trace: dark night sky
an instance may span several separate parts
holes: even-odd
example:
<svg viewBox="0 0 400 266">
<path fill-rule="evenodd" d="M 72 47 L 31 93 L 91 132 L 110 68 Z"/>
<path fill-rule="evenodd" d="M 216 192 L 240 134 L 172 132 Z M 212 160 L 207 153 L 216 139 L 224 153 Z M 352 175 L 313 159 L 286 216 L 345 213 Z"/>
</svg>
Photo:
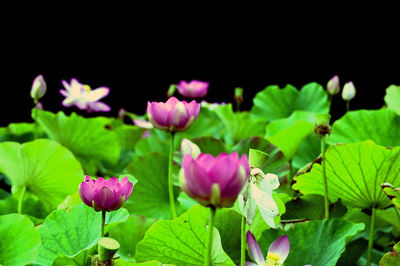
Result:
<svg viewBox="0 0 400 266">
<path fill-rule="evenodd" d="M 245 108 L 250 108 L 253 96 L 267 85 L 276 84 L 283 86 L 289 83 L 299 88 L 308 82 L 315 81 L 324 85 L 335 74 L 339 75 L 342 83 L 352 80 L 357 88 L 357 96 L 353 103 L 354 108 L 381 108 L 385 89 L 391 84 L 400 84 L 399 26 L 398 9 L 377 2 L 368 6 L 349 6 L 339 1 L 326 1 L 318 6 L 301 4 L 261 5 L 231 1 L 222 6 L 203 2 L 159 3 L 146 1 L 146 6 L 132 1 L 114 1 L 110 4 L 89 6 L 68 2 L 46 3 L 41 0 L 33 3 L 14 3 L 1 9 L 3 53 L 1 112 L 0 126 L 5 126 L 10 122 L 30 121 L 30 110 L 32 106 L 29 96 L 30 85 L 37 74 L 43 74 L 48 84 L 48 93 L 42 101 L 45 109 L 53 111 L 63 110 L 67 112 L 78 110 L 74 108 L 65 109 L 61 105 L 62 97 L 58 91 L 61 87 L 61 80 L 74 77 L 92 87 L 107 86 L 112 90 L 104 100 L 114 108 L 110 115 L 116 115 L 120 107 L 141 114 L 145 112 L 147 101 L 163 101 L 169 84 L 185 80 L 197 79 L 211 82 L 207 101 L 232 101 L 233 88 L 240 86 L 245 89 Z M 344 112 L 344 106 L 337 98 L 333 110 L 338 117 Z"/>
</svg>

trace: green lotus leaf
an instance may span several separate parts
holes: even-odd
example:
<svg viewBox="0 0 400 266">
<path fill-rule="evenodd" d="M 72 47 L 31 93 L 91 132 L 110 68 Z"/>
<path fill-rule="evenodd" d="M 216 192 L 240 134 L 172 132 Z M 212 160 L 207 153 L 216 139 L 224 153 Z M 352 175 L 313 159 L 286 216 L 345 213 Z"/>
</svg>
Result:
<svg viewBox="0 0 400 266">
<path fill-rule="evenodd" d="M 163 154 L 155 153 L 151 153 L 145 156 L 135 156 L 132 162 L 127 168 L 128 172 L 135 176 L 138 182 L 134 189 L 132 194 L 124 205 L 131 213 L 143 215 L 150 217 L 162 219 L 166 219 L 170 218 L 170 210 L 168 188 L 168 156 Z M 176 200 L 178 196 L 178 188 L 175 187 L 174 195 Z M 174 172 L 178 172 L 178 165 L 174 165 Z"/>
<path fill-rule="evenodd" d="M 8 266 L 17 265 L 26 265 L 34 261 L 38 254 L 38 249 L 41 243 L 40 236 L 33 223 L 27 218 L 19 214 L 10 214 L 6 215 L 0 215 L 0 265 Z"/>
<path fill-rule="evenodd" d="M 151 260 L 156 260 L 171 264 L 192 266 L 195 265 L 204 265 L 205 246 L 207 235 L 207 230 L 206 226 L 209 213 L 208 208 L 197 205 L 174 220 L 161 220 L 154 223 L 147 231 L 143 240 L 138 243 L 136 249 L 136 256 L 137 262 L 143 262 Z M 212 265 L 235 265 L 222 248 L 220 236 L 218 230 L 214 228 L 213 236 L 212 257 Z"/>
<path fill-rule="evenodd" d="M 368 139 L 372 140 L 377 144 L 382 145 L 387 147 L 391 147 L 400 145 L 400 116 L 390 109 L 382 109 L 380 110 L 361 110 L 348 112 L 341 118 L 333 123 L 332 130 L 332 134 L 328 140 L 329 144 L 342 143 L 351 143 L 363 141 Z"/>
<path fill-rule="evenodd" d="M 263 136 L 266 123 L 264 119 L 257 118 L 253 118 L 250 113 L 244 112 L 234 113 L 232 109 L 232 105 L 229 104 L 225 106 L 220 106 L 214 110 L 220 119 L 226 130 L 228 135 L 226 137 L 227 142 L 231 143 L 235 143 L 245 138 L 257 136 Z"/>
<path fill-rule="evenodd" d="M 328 187 L 328 193 L 329 199 L 333 202 L 340 198 L 345 206 L 360 208 L 369 208 L 373 207 L 383 208 L 390 205 L 390 201 L 381 190 L 380 184 L 388 182 L 396 186 L 400 186 L 400 180 L 399 176 L 400 168 L 400 147 L 389 149 L 374 143 L 373 141 L 368 140 L 364 142 L 332 146 L 327 149 L 326 154 L 326 172 Z M 324 195 L 324 190 L 322 172 L 322 168 L 320 164 L 315 163 L 310 172 L 295 177 L 296 182 L 292 187 L 304 194 L 315 194 Z"/>
<path fill-rule="evenodd" d="M 400 115 L 400 86 L 392 85 L 386 89 L 386 94 L 384 98 L 384 100 L 388 108 L 394 111 L 399 115 Z"/>
<path fill-rule="evenodd" d="M 56 259 L 60 264 L 64 261 L 77 261 L 84 265 L 90 262 L 90 256 L 101 234 L 101 212 L 96 212 L 91 208 L 82 203 L 81 204 L 65 209 L 53 211 L 45 220 L 43 224 L 38 229 L 41 239 L 42 244 L 39 248 L 39 254 L 35 263 L 42 265 L 51 265 Z M 116 223 L 121 222 L 127 219 L 127 211 L 122 208 L 120 210 L 105 214 L 107 227 L 112 223 Z"/>
<path fill-rule="evenodd" d="M 223 129 L 223 125 L 220 120 L 215 111 L 211 110 L 201 107 L 199 114 L 196 119 L 193 123 L 189 128 L 189 129 L 183 132 L 179 133 L 181 135 L 186 138 L 190 139 L 202 137 L 209 137 L 220 138 L 222 129 Z"/>
<path fill-rule="evenodd" d="M 195 138 L 191 140 L 194 143 L 199 147 L 201 152 L 204 153 L 212 154 L 213 156 L 217 156 L 221 153 L 226 151 L 226 149 L 224 143 L 220 140 L 215 138 L 209 137 L 198 137 L 200 138 Z"/>
<path fill-rule="evenodd" d="M 103 160 L 114 165 L 118 161 L 120 153 L 120 146 L 117 136 L 113 130 L 107 128 L 107 120 L 100 117 L 92 118 L 85 118 L 74 113 L 67 117 L 62 111 L 55 114 L 45 111 L 39 111 L 38 116 L 38 122 L 43 129 L 50 138 L 58 142 L 73 152 L 79 159 L 83 158 L 83 162 L 89 163 L 87 162 L 94 159 L 99 160 Z"/>
<path fill-rule="evenodd" d="M 17 196 L 25 189 L 27 193 L 35 196 L 40 200 L 47 211 L 54 209 L 64 200 L 66 196 L 72 194 L 77 191 L 79 185 L 83 178 L 83 172 L 80 164 L 70 151 L 56 142 L 45 139 L 39 139 L 34 141 L 21 144 L 14 142 L 8 142 L 0 143 L 0 171 L 8 176 L 12 183 L 12 192 Z"/>
<path fill-rule="evenodd" d="M 251 114 L 257 117 L 261 117 L 270 121 L 282 118 L 288 117 L 296 110 L 301 110 L 319 113 L 329 113 L 329 108 L 328 95 L 321 85 L 313 82 L 303 86 L 299 92 L 294 86 L 288 85 L 282 89 L 275 85 L 266 87 L 265 89 L 257 93 L 253 101 L 254 104 L 251 110 Z"/>
<path fill-rule="evenodd" d="M 7 127 L 1 128 L 0 129 L 0 142 L 9 141 L 13 141 L 21 143 L 27 142 L 28 141 L 32 141 L 34 138 L 34 131 L 35 125 L 32 123 L 10 123 Z M 38 127 L 38 136 L 43 138 L 45 134 L 44 134 L 43 130 Z"/>
<path fill-rule="evenodd" d="M 383 191 L 388 197 L 396 208 L 400 210 L 400 189 L 398 188 L 396 188 L 391 185 L 387 183 L 385 184 L 381 184 L 381 186 L 383 189 Z"/>
<path fill-rule="evenodd" d="M 284 265 L 305 265 L 309 264 L 319 266 L 334 266 L 345 249 L 346 244 L 355 234 L 364 229 L 364 224 L 360 223 L 354 223 L 340 219 L 332 219 L 330 220 L 318 220 L 301 223 L 297 223 L 296 225 L 287 231 L 280 230 L 268 230 L 263 232 L 258 242 L 259 242 L 262 251 L 266 255 L 270 244 L 280 236 L 285 235 L 289 238 L 290 244 L 290 251 Z"/>
</svg>

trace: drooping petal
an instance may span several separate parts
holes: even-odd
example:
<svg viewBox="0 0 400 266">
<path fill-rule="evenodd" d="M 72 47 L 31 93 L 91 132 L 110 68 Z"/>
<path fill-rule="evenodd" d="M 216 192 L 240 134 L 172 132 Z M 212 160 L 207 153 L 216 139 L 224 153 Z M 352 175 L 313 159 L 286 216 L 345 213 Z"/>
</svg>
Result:
<svg viewBox="0 0 400 266">
<path fill-rule="evenodd" d="M 290 243 L 288 237 L 285 235 L 284 235 L 280 237 L 273 242 L 271 244 L 268 250 L 268 253 L 272 253 L 278 255 L 283 263 L 286 259 L 289 253 L 290 249 Z"/>
<path fill-rule="evenodd" d="M 265 260 L 261 250 L 253 234 L 249 231 L 247 231 L 246 237 L 249 250 L 251 255 L 253 259 L 257 264 L 257 265 L 261 265 L 265 266 Z"/>
<path fill-rule="evenodd" d="M 107 112 L 111 111 L 111 107 L 108 105 L 102 102 L 88 102 L 87 105 L 87 111 L 100 112 Z"/>
<path fill-rule="evenodd" d="M 260 189 L 255 185 L 251 183 L 252 197 L 253 197 L 260 212 L 264 220 L 270 227 L 275 228 L 276 228 L 273 218 L 279 215 L 279 211 L 277 206 L 275 202 L 270 194 Z"/>
</svg>

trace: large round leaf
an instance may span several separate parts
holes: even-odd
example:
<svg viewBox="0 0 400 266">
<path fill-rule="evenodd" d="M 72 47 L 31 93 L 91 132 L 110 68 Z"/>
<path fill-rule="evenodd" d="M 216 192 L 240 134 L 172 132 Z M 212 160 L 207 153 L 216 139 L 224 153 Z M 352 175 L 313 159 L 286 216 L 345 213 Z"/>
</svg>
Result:
<svg viewBox="0 0 400 266">
<path fill-rule="evenodd" d="M 208 209 L 197 204 L 184 214 L 173 220 L 164 221 L 160 220 L 153 224 L 146 233 L 144 239 L 137 244 L 136 253 L 136 258 L 138 262 L 143 262 L 151 260 L 157 260 L 165 263 L 190 266 L 197 265 L 203 265 L 204 261 L 205 247 L 207 235 L 207 230 L 206 225 L 209 212 Z M 213 235 L 212 256 L 212 265 L 235 265 L 229 257 L 224 251 L 221 245 L 221 239 L 218 230 L 214 229 Z"/>
<path fill-rule="evenodd" d="M 395 111 L 396 113 L 400 115 L 400 86 L 392 85 L 386 89 L 386 94 L 384 98 L 384 100 L 388 108 Z"/>
<path fill-rule="evenodd" d="M 316 83 L 309 83 L 302 87 L 301 91 L 298 91 L 295 87 L 288 85 L 282 89 L 275 85 L 273 86 L 269 86 L 262 91 L 256 94 L 255 98 L 253 99 L 254 105 L 251 111 L 252 114 L 258 117 L 262 117 L 269 121 L 290 116 L 295 110 L 302 110 L 320 113 L 329 113 L 329 107 L 328 96 L 322 86 Z"/>
<path fill-rule="evenodd" d="M 326 172 L 328 187 L 328 196 L 331 201 L 336 201 L 339 197 L 345 205 L 358 208 L 385 207 L 389 205 L 390 201 L 381 190 L 380 184 L 387 182 L 400 187 L 400 146 L 390 149 L 380 146 L 369 140 L 359 143 L 332 146 L 327 149 L 326 154 Z M 323 195 L 324 190 L 321 165 L 316 163 L 312 167 L 311 171 L 295 178 L 296 182 L 293 186 L 294 189 L 299 190 L 304 194 L 316 194 Z"/>
<path fill-rule="evenodd" d="M 287 231 L 280 230 L 268 230 L 263 233 L 259 241 L 260 246 L 265 255 L 267 254 L 268 247 L 274 240 L 283 235 L 287 235 L 290 242 L 290 249 L 288 257 L 285 261 L 285 265 L 303 265 L 310 264 L 314 266 L 334 266 L 345 249 L 346 244 L 351 237 L 355 235 L 360 231 L 364 229 L 364 224 L 360 223 L 352 223 L 345 220 L 332 219 L 330 220 L 321 220 L 302 223 L 297 223 L 294 227 Z"/>
<path fill-rule="evenodd" d="M 74 193 L 77 189 L 83 177 L 83 172 L 80 164 L 69 150 L 54 141 L 43 139 L 39 139 L 34 141 L 21 144 L 13 142 L 5 142 L 0 144 L 0 172 L 5 173 L 10 179 L 12 183 L 12 192 L 18 194 L 24 188 L 26 188 L 26 192 L 36 196 L 43 204 L 47 210 L 55 209 L 58 204 L 64 200 L 66 196 Z"/>
<path fill-rule="evenodd" d="M 26 265 L 34 261 L 38 253 L 38 249 L 40 245 L 40 235 L 30 220 L 22 215 L 16 214 L 1 215 L 0 218 L 0 265 L 8 266 L 19 265 Z"/>
<path fill-rule="evenodd" d="M 170 218 L 170 208 L 168 188 L 168 156 L 157 153 L 151 153 L 145 156 L 135 156 L 133 162 L 128 166 L 128 170 L 139 182 L 136 184 L 132 194 L 124 206 L 131 212 L 138 214 L 161 219 Z M 176 200 L 178 196 L 178 189 L 175 187 L 174 195 Z M 178 166 L 174 164 L 175 172 L 178 172 Z"/>
<path fill-rule="evenodd" d="M 348 112 L 341 118 L 334 123 L 332 127 L 332 134 L 328 140 L 330 144 L 339 143 L 351 143 L 358 142 L 370 139 L 376 143 L 387 147 L 391 147 L 400 145 L 400 116 L 390 109 L 382 109 L 380 110 L 361 110 Z"/>
<path fill-rule="evenodd" d="M 101 231 L 101 212 L 96 212 L 91 208 L 82 203 L 81 204 L 65 209 L 53 211 L 45 220 L 43 224 L 38 229 L 41 238 L 42 244 L 39 249 L 39 254 L 36 263 L 43 265 L 50 265 L 57 257 L 59 261 L 71 259 L 75 261 L 85 262 L 86 263 L 90 260 L 89 256 L 92 252 L 95 245 L 100 237 Z M 106 224 L 117 223 L 128 219 L 128 213 L 124 208 L 120 210 L 106 214 Z"/>
<path fill-rule="evenodd" d="M 62 111 L 55 114 L 45 111 L 40 111 L 37 119 L 40 125 L 48 135 L 52 139 L 58 142 L 72 151 L 78 158 L 82 158 L 86 161 L 93 158 L 100 160 L 104 160 L 114 165 L 118 160 L 120 153 L 120 146 L 115 132 L 107 128 L 106 120 L 100 117 L 96 118 L 85 118 L 74 113 L 67 117 Z"/>
</svg>

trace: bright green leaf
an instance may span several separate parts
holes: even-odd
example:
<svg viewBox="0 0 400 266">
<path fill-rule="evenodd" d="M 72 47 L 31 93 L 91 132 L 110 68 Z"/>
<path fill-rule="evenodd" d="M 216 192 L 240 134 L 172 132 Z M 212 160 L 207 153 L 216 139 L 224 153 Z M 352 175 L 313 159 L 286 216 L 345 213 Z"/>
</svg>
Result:
<svg viewBox="0 0 400 266">
<path fill-rule="evenodd" d="M 379 265 L 384 266 L 396 266 L 400 265 L 400 242 L 396 243 L 398 244 L 395 244 L 392 250 L 384 255 L 381 260 L 380 259 Z"/>
<path fill-rule="evenodd" d="M 38 249 L 40 245 L 40 235 L 30 220 L 22 215 L 18 214 L 9 214 L 0 216 L 0 265 L 8 266 L 19 265 L 26 265 L 34 261 L 38 254 Z"/>
<path fill-rule="evenodd" d="M 384 98 L 384 100 L 388 108 L 394 111 L 398 114 L 400 115 L 400 86 L 392 85 L 386 89 L 386 94 Z"/>
<path fill-rule="evenodd" d="M 67 195 L 73 194 L 77 190 L 79 185 L 83 178 L 83 172 L 80 164 L 75 158 L 71 152 L 56 142 L 44 139 L 40 139 L 22 144 L 12 142 L 8 142 L 0 143 L 0 171 L 6 174 L 10 179 L 12 183 L 12 192 L 18 195 L 25 186 L 27 193 L 36 196 L 43 204 L 48 211 L 55 208 L 64 200 Z"/>
<path fill-rule="evenodd" d="M 166 263 L 191 266 L 204 264 L 205 244 L 207 236 L 207 230 L 206 226 L 209 210 L 197 204 L 187 212 L 173 220 L 163 221 L 158 221 L 152 225 L 146 233 L 144 239 L 137 244 L 136 253 L 136 258 L 138 262 L 142 262 L 152 260 L 157 260 Z M 214 229 L 213 235 L 212 258 L 212 265 L 235 265 L 229 257 L 224 251 L 221 245 L 221 241 L 218 230 Z"/>
<path fill-rule="evenodd" d="M 137 178 L 138 182 L 135 186 L 132 194 L 124 206 L 126 208 L 132 213 L 144 215 L 150 217 L 164 219 L 170 218 L 170 210 L 168 188 L 168 156 L 163 154 L 152 153 L 145 156 L 137 156 L 128 167 L 128 172 Z M 175 200 L 178 196 L 178 189 L 175 188 L 174 194 Z M 176 164 L 174 167 L 179 168 Z"/>
<path fill-rule="evenodd" d="M 259 240 L 260 247 L 265 255 L 267 254 L 268 247 L 274 240 L 283 235 L 287 235 L 290 242 L 290 249 L 289 254 L 285 262 L 285 265 L 304 265 L 309 264 L 317 266 L 334 266 L 343 252 L 349 239 L 360 231 L 364 229 L 363 223 L 357 224 L 344 220 L 332 219 L 330 220 L 320 220 L 298 223 L 293 227 L 287 231 L 280 230 L 268 230 L 264 232 Z"/>
<path fill-rule="evenodd" d="M 370 140 L 359 143 L 332 146 L 327 149 L 326 154 L 326 172 L 328 187 L 328 193 L 329 199 L 333 202 L 340 198 L 345 206 L 360 208 L 370 208 L 373 206 L 380 208 L 387 207 L 391 203 L 381 189 L 380 184 L 388 182 L 396 186 L 400 186 L 400 146 L 390 149 L 377 145 Z M 311 171 L 302 175 L 295 177 L 296 182 L 292 187 L 304 194 L 315 194 L 324 195 L 324 190 L 321 165 L 316 163 L 312 167 Z"/>
<path fill-rule="evenodd" d="M 360 110 L 347 112 L 343 117 L 333 123 L 332 130 L 332 135 L 328 138 L 328 142 L 332 144 L 339 143 L 351 143 L 363 141 L 368 139 L 372 140 L 377 144 L 382 145 L 387 147 L 391 147 L 400 145 L 400 116 L 393 111 L 388 109 L 381 109 L 379 110 Z"/>
</svg>

